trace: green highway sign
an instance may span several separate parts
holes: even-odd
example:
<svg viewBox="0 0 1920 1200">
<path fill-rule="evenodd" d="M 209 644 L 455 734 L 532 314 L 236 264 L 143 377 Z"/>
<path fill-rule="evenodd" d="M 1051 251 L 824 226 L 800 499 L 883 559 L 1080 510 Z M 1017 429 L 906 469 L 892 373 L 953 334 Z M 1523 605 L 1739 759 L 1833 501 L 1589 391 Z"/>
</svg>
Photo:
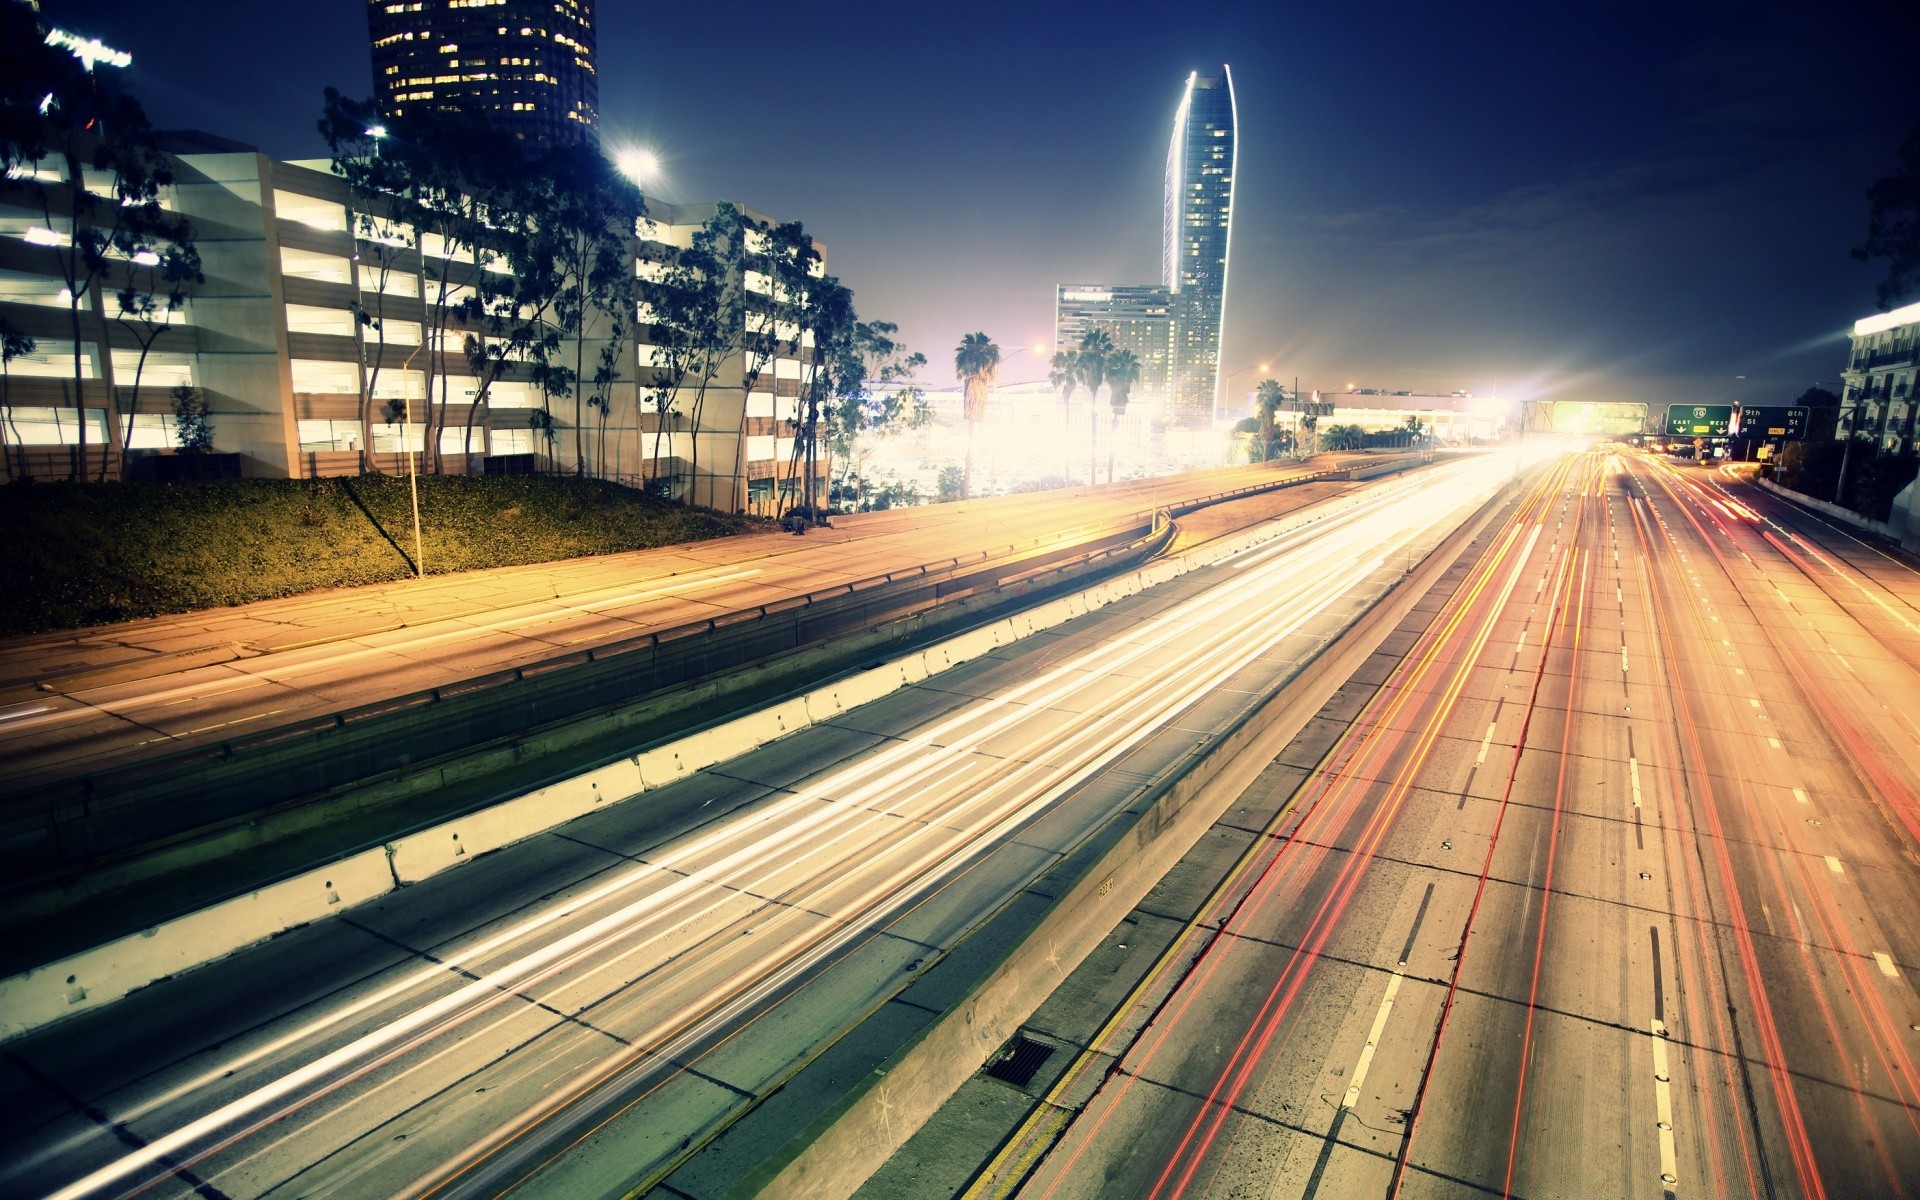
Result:
<svg viewBox="0 0 1920 1200">
<path fill-rule="evenodd" d="M 1741 409 L 1738 431 L 1743 437 L 1780 437 L 1790 440 L 1801 440 L 1805 438 L 1808 419 L 1808 408 L 1803 406 L 1745 406 Z"/>
<path fill-rule="evenodd" d="M 1700 436 L 1721 437 L 1727 436 L 1732 423 L 1733 409 L 1731 405 L 1696 405 L 1675 403 L 1668 408 L 1665 433 L 1671 437 L 1683 437 Z"/>
<path fill-rule="evenodd" d="M 1555 433 L 1582 435 L 1625 435 L 1644 433 L 1647 407 L 1644 403 L 1602 402 L 1561 402 L 1551 403 L 1551 427 Z"/>
</svg>

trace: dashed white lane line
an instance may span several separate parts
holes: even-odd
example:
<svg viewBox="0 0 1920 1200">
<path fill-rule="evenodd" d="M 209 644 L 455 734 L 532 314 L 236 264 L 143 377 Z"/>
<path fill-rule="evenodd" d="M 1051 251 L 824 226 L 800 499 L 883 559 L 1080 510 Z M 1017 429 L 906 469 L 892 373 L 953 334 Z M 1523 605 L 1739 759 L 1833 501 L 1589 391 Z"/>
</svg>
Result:
<svg viewBox="0 0 1920 1200">
<path fill-rule="evenodd" d="M 1798 804 L 1809 804 L 1809 798 L 1805 790 L 1797 787 L 1792 789 L 1793 796 Z"/>
<path fill-rule="evenodd" d="M 1476 765 L 1484 765 L 1488 755 L 1491 741 L 1496 729 L 1496 723 L 1490 723 L 1484 736 L 1475 761 Z"/>
<path fill-rule="evenodd" d="M 1630 757 L 1629 762 L 1630 779 L 1633 807 L 1642 808 L 1642 789 L 1637 764 L 1637 758 Z"/>
<path fill-rule="evenodd" d="M 1841 861 L 1835 856 L 1825 856 L 1825 861 L 1830 871 L 1836 874 L 1844 874 L 1844 867 Z"/>
<path fill-rule="evenodd" d="M 1666 1052 L 1666 1035 L 1664 1023 L 1656 1018 L 1651 1021 L 1652 1044 L 1662 1183 L 1669 1185 L 1677 1183 L 1677 1159 L 1673 1130 L 1673 1113 L 1670 1078 Z"/>
<path fill-rule="evenodd" d="M 1775 749 L 1784 749 L 1779 738 L 1770 736 L 1768 739 L 1770 746 Z"/>
<path fill-rule="evenodd" d="M 1623 673 L 1628 672 L 1629 668 L 1628 655 L 1626 646 L 1622 645 L 1620 649 L 1621 665 L 1621 669 Z"/>
<path fill-rule="evenodd" d="M 1873 956 L 1882 974 L 1890 978 L 1899 978 L 1899 972 L 1892 959 L 1887 953 L 1880 951 L 1874 951 Z"/>
<path fill-rule="evenodd" d="M 1750 698 L 1749 700 L 1750 706 L 1757 709 L 1761 707 L 1761 702 L 1756 698 Z"/>
<path fill-rule="evenodd" d="M 1394 971 L 1352 1075 L 1352 1081 L 1343 1098 L 1341 1108 L 1352 1108 L 1359 1098 L 1361 1088 L 1383 1032 L 1404 974 L 1404 967 Z"/>
</svg>

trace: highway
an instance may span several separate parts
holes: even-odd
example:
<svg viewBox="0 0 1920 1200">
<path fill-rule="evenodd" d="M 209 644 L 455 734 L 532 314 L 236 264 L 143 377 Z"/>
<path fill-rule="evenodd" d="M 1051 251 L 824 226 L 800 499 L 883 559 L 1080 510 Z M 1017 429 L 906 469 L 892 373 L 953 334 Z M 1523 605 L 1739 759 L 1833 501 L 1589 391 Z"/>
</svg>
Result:
<svg viewBox="0 0 1920 1200">
<path fill-rule="evenodd" d="M 1911 566 L 1725 472 L 1637 454 L 1568 455 L 1545 477 L 1384 682 L 1310 747 L 1305 777 L 1280 771 L 1237 810 L 1278 814 L 1239 833 L 1243 847 L 1175 924 L 1132 966 L 1136 981 L 969 1181 L 925 1194 L 1022 1197 L 1903 1196 L 1920 1192 L 1920 724 L 1920 577 Z M 1112 940 L 1147 944 L 1145 903 Z"/>
<path fill-rule="evenodd" d="M 925 980 L 967 933 L 1119 813 L 1268 681 L 1296 668 L 1510 478 L 1506 459 L 1477 456 L 1352 492 L 1311 525 L 679 783 L 5 1046 L 0 1060 L 0 1195 L 616 1195 L 651 1185 L 892 997 Z"/>
<path fill-rule="evenodd" d="M 796 537 L 781 533 L 745 535 L 648 551 L 334 591 L 237 607 L 8 640 L 0 648 L 0 755 L 15 788 L 92 767 L 261 730 L 654 632 L 950 559 L 1089 541 L 1185 500 L 1368 459 L 1360 455 L 1327 455 L 1305 468 L 1264 465 L 1192 473 L 1119 485 L 1020 495 L 835 518 L 835 527 Z"/>
</svg>

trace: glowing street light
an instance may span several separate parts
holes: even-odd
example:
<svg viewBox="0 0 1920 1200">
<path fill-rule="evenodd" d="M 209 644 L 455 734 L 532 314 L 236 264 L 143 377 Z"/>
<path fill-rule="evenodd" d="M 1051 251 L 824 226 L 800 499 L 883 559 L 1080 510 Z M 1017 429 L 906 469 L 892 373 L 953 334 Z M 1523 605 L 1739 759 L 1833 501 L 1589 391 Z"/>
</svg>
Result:
<svg viewBox="0 0 1920 1200">
<path fill-rule="evenodd" d="M 637 186 L 643 186 L 658 175 L 661 165 L 658 155 L 650 149 L 639 147 L 627 147 L 618 151 L 615 156 L 615 166 L 620 173 Z"/>
</svg>

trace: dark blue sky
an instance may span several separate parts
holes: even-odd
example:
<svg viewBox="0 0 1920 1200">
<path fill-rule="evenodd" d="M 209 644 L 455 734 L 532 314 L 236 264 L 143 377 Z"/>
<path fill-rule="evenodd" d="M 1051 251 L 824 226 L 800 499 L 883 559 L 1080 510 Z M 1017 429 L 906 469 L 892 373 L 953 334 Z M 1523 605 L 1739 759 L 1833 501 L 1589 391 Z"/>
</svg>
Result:
<svg viewBox="0 0 1920 1200">
<path fill-rule="evenodd" d="M 1217 4 L 656 4 L 600 0 L 603 137 L 649 143 L 668 163 L 668 200 L 730 199 L 809 226 L 868 318 L 890 319 L 940 367 L 963 332 L 985 328 L 1008 350 L 1050 336 L 1053 285 L 1062 281 L 1154 282 L 1158 273 L 1162 170 L 1172 111 L 1188 70 L 1231 62 L 1239 96 L 1241 143 L 1225 361 L 1229 371 L 1265 359 L 1307 383 L 1630 400 L 1776 400 L 1838 375 L 1849 321 L 1871 310 L 1879 270 L 1847 258 L 1865 231 L 1864 188 L 1892 168 L 1897 145 L 1920 118 L 1919 5 L 1907 3 Z M 159 125 L 204 127 L 288 158 L 318 154 L 313 126 L 323 85 L 371 90 L 361 0 L 170 0 L 44 0 L 48 17 L 133 51 L 133 86 Z M 1030 353 L 1008 363 L 1008 379 L 1037 374 Z"/>
</svg>

